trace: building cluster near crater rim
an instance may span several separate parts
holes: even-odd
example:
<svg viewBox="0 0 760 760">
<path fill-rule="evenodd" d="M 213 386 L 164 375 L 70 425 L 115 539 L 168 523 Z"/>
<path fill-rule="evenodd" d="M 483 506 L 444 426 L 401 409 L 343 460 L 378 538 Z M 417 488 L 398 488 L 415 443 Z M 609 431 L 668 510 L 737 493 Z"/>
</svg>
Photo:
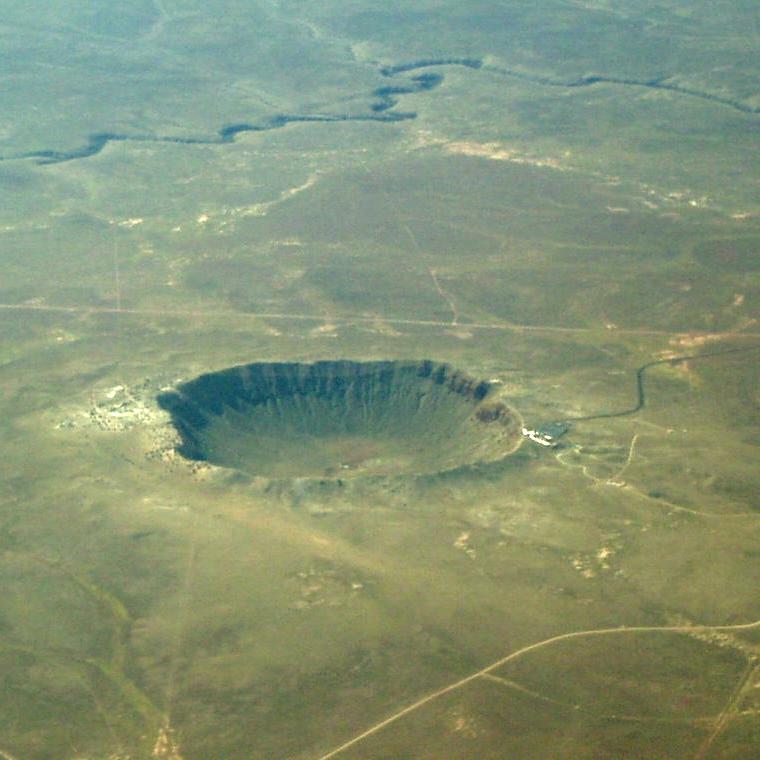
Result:
<svg viewBox="0 0 760 760">
<path fill-rule="evenodd" d="M 182 442 L 177 451 L 189 460 L 203 461 L 255 475 L 275 478 L 367 475 L 382 476 L 428 474 L 500 460 L 518 448 L 521 442 L 521 421 L 517 412 L 493 397 L 492 384 L 474 378 L 446 364 L 424 361 L 321 361 L 313 363 L 253 363 L 206 374 L 159 395 L 158 404 L 169 413 Z"/>
</svg>

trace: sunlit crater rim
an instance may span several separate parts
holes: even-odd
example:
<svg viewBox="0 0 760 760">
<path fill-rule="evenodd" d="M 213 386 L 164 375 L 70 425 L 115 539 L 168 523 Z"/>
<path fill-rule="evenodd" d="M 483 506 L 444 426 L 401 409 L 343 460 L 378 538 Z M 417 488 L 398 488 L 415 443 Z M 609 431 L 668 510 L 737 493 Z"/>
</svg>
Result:
<svg viewBox="0 0 760 760">
<path fill-rule="evenodd" d="M 429 474 L 500 460 L 515 451 L 521 443 L 521 419 L 515 411 L 497 398 L 492 384 L 474 378 L 448 364 L 428 360 L 350 361 L 339 360 L 308 363 L 283 362 L 246 364 L 204 374 L 158 396 L 158 404 L 168 412 L 181 441 L 177 450 L 182 457 L 269 478 L 387 476 Z"/>
</svg>

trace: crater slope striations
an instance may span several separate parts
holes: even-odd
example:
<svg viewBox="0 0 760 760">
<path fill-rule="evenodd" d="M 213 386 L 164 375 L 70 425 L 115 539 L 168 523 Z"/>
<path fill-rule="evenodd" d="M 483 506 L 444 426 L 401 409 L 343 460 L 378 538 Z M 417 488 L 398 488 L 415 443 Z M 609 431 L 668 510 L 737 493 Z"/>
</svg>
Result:
<svg viewBox="0 0 760 760">
<path fill-rule="evenodd" d="M 206 374 L 159 395 L 158 404 L 169 413 L 182 441 L 178 453 L 189 459 L 203 461 L 255 475 L 274 478 L 373 475 L 428 474 L 501 459 L 518 448 L 522 439 L 520 415 L 501 402 L 493 399 L 490 383 L 477 380 L 445 364 L 427 361 L 322 361 L 314 363 L 253 363 Z"/>
</svg>

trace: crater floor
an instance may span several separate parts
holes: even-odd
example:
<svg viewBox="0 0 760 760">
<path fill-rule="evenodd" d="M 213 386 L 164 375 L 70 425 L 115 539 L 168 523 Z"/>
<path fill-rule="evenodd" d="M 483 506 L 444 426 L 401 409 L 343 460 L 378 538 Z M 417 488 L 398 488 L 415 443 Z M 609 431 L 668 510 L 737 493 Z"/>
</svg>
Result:
<svg viewBox="0 0 760 760">
<path fill-rule="evenodd" d="M 428 474 L 501 459 L 519 447 L 521 439 L 519 414 L 501 402 L 493 399 L 491 386 L 447 365 L 425 360 L 421 361 L 322 361 L 311 364 L 287 363 L 253 363 L 203 375 L 157 397 L 159 405 L 169 412 L 182 441 L 178 450 L 184 457 L 267 477 L 349 477 L 353 475 Z"/>
</svg>

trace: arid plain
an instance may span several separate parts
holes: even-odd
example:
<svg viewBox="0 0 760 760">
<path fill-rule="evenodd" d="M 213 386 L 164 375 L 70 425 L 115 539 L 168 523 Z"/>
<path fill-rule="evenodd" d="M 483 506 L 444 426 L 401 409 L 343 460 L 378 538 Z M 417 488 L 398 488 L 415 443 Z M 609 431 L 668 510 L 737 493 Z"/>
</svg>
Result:
<svg viewBox="0 0 760 760">
<path fill-rule="evenodd" d="M 755 758 L 760 750 L 760 384 L 760 264 L 758 22 L 753 3 L 537 3 L 372 3 L 138 1 L 122 12 L 99 2 L 49 3 L 32 24 L 26 3 L 7 8 L 2 28 L 10 53 L 0 138 L 0 757 L 9 760 L 251 760 Z M 185 459 L 160 396 L 199 376 L 245 363 L 441 362 L 491 385 L 489 399 L 509 406 L 528 427 L 579 417 L 554 449 L 525 439 L 505 458 L 390 473 L 370 441 L 361 442 L 379 461 L 368 476 L 351 469 L 371 457 L 351 439 L 325 474 L 287 466 L 282 477 Z M 400 406 L 421 447 L 441 447 L 450 423 L 419 424 Z M 650 362 L 684 356 L 646 369 L 642 409 L 620 417 L 637 404 L 637 369 Z"/>
</svg>

